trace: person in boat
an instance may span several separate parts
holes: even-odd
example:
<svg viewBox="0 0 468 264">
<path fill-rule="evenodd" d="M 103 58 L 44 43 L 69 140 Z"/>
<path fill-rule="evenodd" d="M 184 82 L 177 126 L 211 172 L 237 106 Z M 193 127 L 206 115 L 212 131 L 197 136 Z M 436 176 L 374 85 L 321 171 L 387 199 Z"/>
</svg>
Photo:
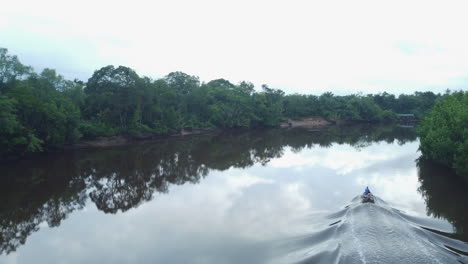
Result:
<svg viewBox="0 0 468 264">
<path fill-rule="evenodd" d="M 366 187 L 364 192 L 362 196 L 361 195 L 362 199 L 362 202 L 365 203 L 374 203 L 374 197 L 372 193 L 370 191 L 368 187 Z"/>
<path fill-rule="evenodd" d="M 364 195 L 369 195 L 371 193 L 368 187 L 367 186 L 364 192 Z"/>
</svg>

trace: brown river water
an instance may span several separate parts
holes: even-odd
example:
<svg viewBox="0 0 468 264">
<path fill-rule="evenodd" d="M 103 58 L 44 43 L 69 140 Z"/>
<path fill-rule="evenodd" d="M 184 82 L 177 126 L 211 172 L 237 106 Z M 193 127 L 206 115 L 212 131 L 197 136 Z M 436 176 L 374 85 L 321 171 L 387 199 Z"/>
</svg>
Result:
<svg viewBox="0 0 468 264">
<path fill-rule="evenodd" d="M 468 263 L 468 184 L 446 169 L 427 161 L 419 160 L 419 144 L 415 129 L 389 125 L 383 126 L 359 125 L 316 130 L 306 129 L 280 129 L 227 132 L 215 135 L 194 136 L 139 143 L 123 147 L 82 150 L 48 154 L 15 162 L 0 164 L 0 263 L 217 263 Z M 375 203 L 361 203 L 360 195 L 367 185 L 376 197 Z"/>
</svg>

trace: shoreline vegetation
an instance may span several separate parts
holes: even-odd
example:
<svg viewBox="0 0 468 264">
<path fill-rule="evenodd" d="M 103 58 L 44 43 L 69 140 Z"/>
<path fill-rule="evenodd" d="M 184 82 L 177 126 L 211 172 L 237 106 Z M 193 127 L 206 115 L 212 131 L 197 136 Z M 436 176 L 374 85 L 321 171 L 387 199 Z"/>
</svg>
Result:
<svg viewBox="0 0 468 264">
<path fill-rule="evenodd" d="M 196 128 L 194 129 L 183 129 L 177 133 L 167 135 L 163 135 L 151 133 L 129 134 L 106 137 L 98 137 L 93 139 L 81 140 L 71 145 L 63 146 L 63 149 L 92 148 L 109 147 L 127 145 L 139 141 L 148 141 L 163 140 L 172 137 L 176 137 L 198 135 L 218 134 L 223 132 L 226 130 L 214 128 Z M 307 118 L 292 120 L 288 120 L 280 123 L 279 128 L 307 128 L 324 129 L 332 125 L 335 125 L 335 123 L 328 121 L 323 118 L 314 117 L 312 118 Z"/>
<path fill-rule="evenodd" d="M 370 94 L 335 95 L 329 91 L 320 95 L 286 94 L 281 90 L 262 85 L 261 91 L 256 90 L 252 83 L 245 81 L 235 85 L 223 78 L 201 83 L 198 77 L 179 72 L 173 72 L 160 79 L 139 76 L 133 69 L 123 66 L 115 67 L 110 65 L 96 70 L 86 82 L 79 80 L 67 80 L 52 69 L 47 68 L 38 73 L 31 67 L 21 63 L 17 56 L 9 54 L 7 49 L 0 47 L 0 160 L 16 159 L 28 154 L 48 151 L 78 144 L 94 144 L 91 142 L 122 142 L 128 139 L 143 140 L 149 138 L 206 133 L 235 129 L 253 129 L 275 127 L 320 127 L 335 124 L 360 122 L 369 123 L 394 122 L 401 113 L 413 114 L 418 118 L 423 117 L 436 102 L 449 94 L 435 94 L 431 92 L 418 92 L 396 96 L 388 93 Z"/>
<path fill-rule="evenodd" d="M 418 130 L 420 137 L 420 149 L 423 155 L 422 158 L 435 161 L 438 163 L 451 168 L 458 174 L 468 178 L 468 92 L 460 91 L 446 96 L 441 100 L 437 102 L 429 113 L 422 121 Z"/>
</svg>

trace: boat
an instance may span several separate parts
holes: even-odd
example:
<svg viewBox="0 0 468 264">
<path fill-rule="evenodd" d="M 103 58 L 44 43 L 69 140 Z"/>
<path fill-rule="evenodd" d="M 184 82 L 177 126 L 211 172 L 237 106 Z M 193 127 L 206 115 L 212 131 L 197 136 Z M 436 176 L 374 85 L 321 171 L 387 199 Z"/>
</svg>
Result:
<svg viewBox="0 0 468 264">
<path fill-rule="evenodd" d="M 375 202 L 374 195 L 373 197 L 372 193 L 367 193 L 369 194 L 362 194 L 361 199 L 362 199 L 362 203 L 373 203 Z"/>
</svg>

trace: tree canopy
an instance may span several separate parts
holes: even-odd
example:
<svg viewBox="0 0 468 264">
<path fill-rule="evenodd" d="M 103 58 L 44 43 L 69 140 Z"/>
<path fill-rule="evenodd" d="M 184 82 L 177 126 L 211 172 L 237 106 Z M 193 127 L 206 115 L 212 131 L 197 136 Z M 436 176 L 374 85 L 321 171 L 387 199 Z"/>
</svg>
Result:
<svg viewBox="0 0 468 264">
<path fill-rule="evenodd" d="M 386 93 L 371 95 L 358 94 L 342 96 L 337 96 L 330 92 L 321 95 L 285 94 L 282 90 L 263 85 L 260 91 L 255 90 L 254 84 L 244 81 L 236 85 L 225 79 L 218 79 L 203 83 L 197 77 L 181 72 L 173 72 L 162 78 L 156 80 L 139 75 L 130 67 L 109 65 L 95 71 L 91 77 L 85 82 L 78 80 L 67 80 L 53 69 L 45 69 L 38 74 L 29 66 L 23 65 L 17 57 L 9 54 L 7 49 L 0 47 L 0 159 L 45 150 L 66 144 L 72 144 L 82 138 L 88 139 L 104 136 L 127 134 L 154 133 L 160 135 L 177 133 L 184 129 L 205 128 L 239 128 L 276 127 L 284 120 L 311 117 L 322 117 L 332 121 L 345 120 L 364 122 L 376 122 L 394 120 L 397 113 L 412 113 L 422 117 L 441 95 L 430 92 L 417 92 L 411 95 L 401 95 L 397 96 Z"/>
<path fill-rule="evenodd" d="M 437 102 L 425 119 L 423 120 L 419 130 L 421 141 L 420 149 L 425 157 L 455 169 L 456 173 L 468 175 L 468 93 L 461 91 L 445 95 L 443 100 Z"/>
</svg>

